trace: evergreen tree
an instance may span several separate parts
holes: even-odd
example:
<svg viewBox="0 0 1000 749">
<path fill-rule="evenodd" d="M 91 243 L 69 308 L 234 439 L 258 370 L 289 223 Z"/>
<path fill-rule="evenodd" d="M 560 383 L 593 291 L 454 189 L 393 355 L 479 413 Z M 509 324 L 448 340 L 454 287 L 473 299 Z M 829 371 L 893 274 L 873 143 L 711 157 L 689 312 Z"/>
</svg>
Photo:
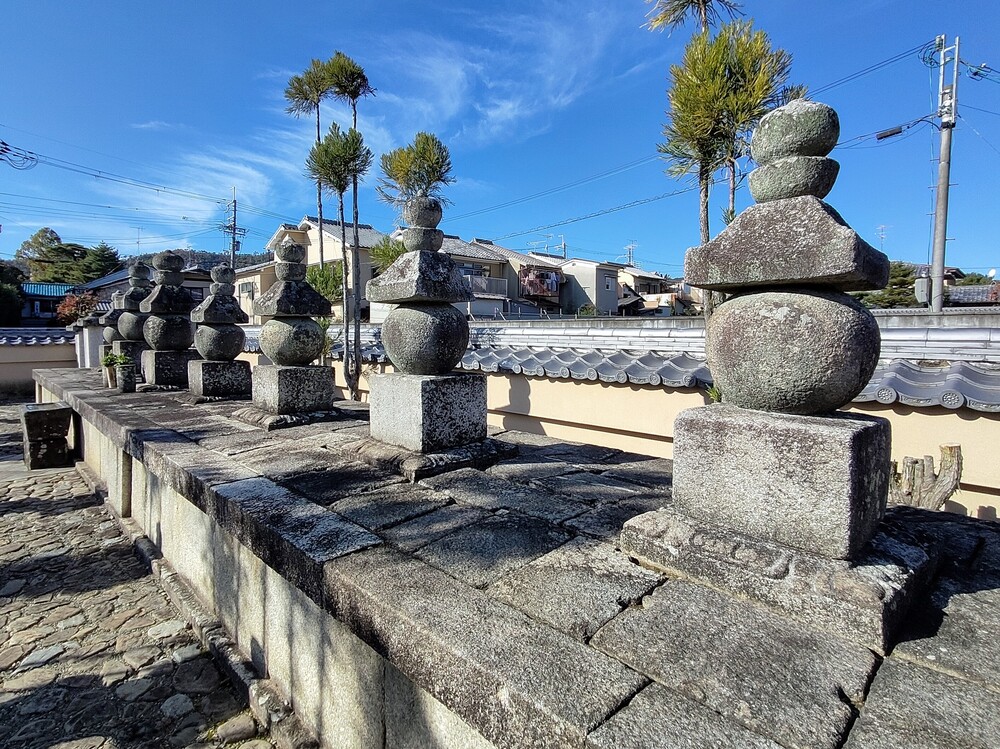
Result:
<svg viewBox="0 0 1000 749">
<path fill-rule="evenodd" d="M 921 306 L 914 295 L 914 286 L 916 278 L 913 266 L 906 262 L 892 261 L 890 265 L 888 284 L 884 289 L 872 292 L 862 292 L 855 295 L 866 307 L 883 309 L 888 308 L 911 308 Z"/>
<path fill-rule="evenodd" d="M 21 322 L 21 314 L 23 303 L 20 293 L 19 287 L 5 283 L 0 283 L 0 326 L 18 326 Z"/>
<path fill-rule="evenodd" d="M 115 248 L 103 242 L 87 250 L 82 263 L 82 271 L 88 281 L 101 278 L 121 268 L 122 262 Z"/>
<path fill-rule="evenodd" d="M 0 261 L 0 283 L 18 288 L 20 284 L 28 279 L 24 272 L 12 262 L 4 261 Z"/>
</svg>

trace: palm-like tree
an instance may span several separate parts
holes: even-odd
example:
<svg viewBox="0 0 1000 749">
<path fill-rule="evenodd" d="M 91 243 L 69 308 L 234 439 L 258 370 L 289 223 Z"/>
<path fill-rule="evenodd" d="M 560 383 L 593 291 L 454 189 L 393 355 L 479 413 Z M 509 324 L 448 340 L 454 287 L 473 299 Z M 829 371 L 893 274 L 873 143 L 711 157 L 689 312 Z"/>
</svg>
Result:
<svg viewBox="0 0 1000 749">
<path fill-rule="evenodd" d="M 364 69 L 351 58 L 338 50 L 327 64 L 328 77 L 335 97 L 350 104 L 352 112 L 352 132 L 357 132 L 357 104 L 360 99 L 375 94 L 375 89 L 371 86 Z M 361 295 L 360 282 L 359 218 L 358 199 L 358 179 L 370 166 L 370 160 L 364 170 L 354 172 L 352 180 L 353 228 L 353 240 L 351 252 L 351 270 L 354 324 L 354 336 L 353 357 L 350 368 L 353 378 L 352 397 L 356 394 L 357 382 L 360 371 L 360 301 Z"/>
<path fill-rule="evenodd" d="M 741 4 L 732 0 L 655 0 L 655 5 L 647 16 L 650 20 L 645 24 L 652 30 L 672 30 L 685 24 L 689 17 L 697 19 L 703 33 L 708 31 L 711 25 L 721 20 L 723 13 L 732 18 L 740 14 Z M 646 0 L 648 4 L 654 0 Z"/>
<path fill-rule="evenodd" d="M 332 95 L 333 87 L 330 77 L 329 65 L 313 58 L 309 68 L 300 75 L 294 75 L 289 81 L 284 93 L 288 105 L 285 111 L 297 117 L 315 114 L 316 122 L 316 145 L 321 142 L 320 106 L 322 101 Z M 320 266 L 324 266 L 322 191 L 322 186 L 317 179 L 317 209 L 319 224 L 319 252 Z"/>
<path fill-rule="evenodd" d="M 784 88 L 791 66 L 791 55 L 782 49 L 773 49 L 767 34 L 763 31 L 754 29 L 751 21 L 738 21 L 723 25 L 719 35 L 729 50 L 726 76 L 730 85 L 723 105 L 728 127 L 725 137 L 724 165 L 728 174 L 729 186 L 728 216 L 734 217 L 738 159 L 749 155 L 749 136 L 765 113 L 782 104 L 785 96 L 795 93 L 804 93 L 804 87 Z"/>
<path fill-rule="evenodd" d="M 308 173 L 323 188 L 337 195 L 341 233 L 342 267 L 347 268 L 346 226 L 344 216 L 344 197 L 349 185 L 369 170 L 374 158 L 370 149 L 365 146 L 362 135 L 353 127 L 344 134 L 334 122 L 325 138 L 311 150 L 306 165 Z M 358 386 L 360 371 L 360 344 L 357 335 L 352 343 L 349 335 L 351 319 L 358 328 L 359 306 L 358 294 L 349 302 L 346 273 L 342 273 L 342 312 L 344 332 L 344 367 L 345 377 L 352 399 L 358 400 Z M 352 249 L 352 266 L 357 269 L 357 240 Z"/>
</svg>

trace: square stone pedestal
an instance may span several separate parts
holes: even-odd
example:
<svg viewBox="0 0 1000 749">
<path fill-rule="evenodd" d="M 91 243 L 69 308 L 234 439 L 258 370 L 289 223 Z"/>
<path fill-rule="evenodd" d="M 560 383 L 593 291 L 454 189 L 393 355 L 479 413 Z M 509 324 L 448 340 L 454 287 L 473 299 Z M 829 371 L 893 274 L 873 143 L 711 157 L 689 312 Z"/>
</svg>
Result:
<svg viewBox="0 0 1000 749">
<path fill-rule="evenodd" d="M 258 409 L 273 414 L 292 414 L 333 410 L 335 382 L 333 368 L 325 366 L 303 366 L 259 365 L 252 370 L 253 405 Z"/>
<path fill-rule="evenodd" d="M 182 351 L 169 351 L 147 350 L 143 351 L 141 356 L 142 370 L 146 384 L 154 386 L 186 388 L 188 384 L 188 362 L 202 358 L 194 348 Z"/>
<path fill-rule="evenodd" d="M 486 436 L 486 376 L 478 373 L 459 373 L 435 376 L 393 373 L 374 376 L 371 383 L 370 404 L 370 432 L 373 439 L 421 453 L 433 452 L 484 440 Z"/>
<path fill-rule="evenodd" d="M 212 361 L 199 359 L 188 362 L 188 372 L 189 390 L 193 395 L 203 397 L 217 397 L 237 399 L 249 397 L 251 393 L 251 368 L 249 362 L 236 360 L 232 361 Z"/>
<path fill-rule="evenodd" d="M 673 508 L 684 515 L 761 540 L 833 559 L 851 559 L 866 545 L 884 515 L 890 470 L 890 428 L 888 420 L 876 417 L 841 414 L 819 417 L 769 413 L 720 404 L 682 411 L 675 420 L 673 460 Z"/>
</svg>

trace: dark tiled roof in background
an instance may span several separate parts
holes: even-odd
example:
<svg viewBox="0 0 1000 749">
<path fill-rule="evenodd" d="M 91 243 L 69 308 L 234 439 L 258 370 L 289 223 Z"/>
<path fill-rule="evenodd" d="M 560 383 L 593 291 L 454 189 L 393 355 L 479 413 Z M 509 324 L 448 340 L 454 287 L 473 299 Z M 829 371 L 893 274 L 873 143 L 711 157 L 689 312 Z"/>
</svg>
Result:
<svg viewBox="0 0 1000 749">
<path fill-rule="evenodd" d="M 532 255 L 526 254 L 497 245 L 488 240 L 477 239 L 473 239 L 472 244 L 491 250 L 498 254 L 502 258 L 512 260 L 524 265 L 547 267 L 555 269 L 559 267 L 558 264 L 547 259 Z"/>
<path fill-rule="evenodd" d="M 459 367 L 468 371 L 511 373 L 555 379 L 572 379 L 673 388 L 699 388 L 712 384 L 712 377 L 703 359 L 686 353 L 647 351 L 560 349 L 545 347 L 518 348 L 495 346 L 480 346 L 468 349 Z M 902 359 L 880 361 L 868 385 L 854 402 L 900 403 L 915 407 L 943 406 L 954 409 L 964 407 L 983 412 L 1000 412 L 1000 364 L 956 362 L 933 366 Z M 387 358 L 380 342 L 370 339 L 362 341 L 362 357 L 365 361 L 385 363 Z M 259 354 L 258 329 L 248 330 L 244 351 Z M 342 354 L 342 346 L 334 336 L 331 354 L 337 358 Z"/>
<path fill-rule="evenodd" d="M 368 248 L 374 247 L 385 235 L 368 224 L 359 224 L 359 242 L 361 247 Z M 336 220 L 331 220 L 324 217 L 323 225 L 325 233 L 334 237 L 339 240 L 340 236 L 341 226 L 340 222 Z M 353 242 L 353 223 L 345 221 L 345 225 L 348 243 Z M 303 220 L 318 226 L 318 218 L 314 216 L 306 216 Z"/>
<path fill-rule="evenodd" d="M 506 257 L 490 247 L 466 242 L 457 236 L 445 235 L 442 246 L 440 251 L 450 255 L 496 263 L 506 263 Z"/>
<path fill-rule="evenodd" d="M 29 282 L 20 283 L 21 288 L 25 295 L 39 297 L 58 298 L 62 298 L 70 291 L 76 287 L 72 284 Z"/>
<path fill-rule="evenodd" d="M 951 304 L 991 304 L 1000 303 L 1000 283 L 991 284 L 955 286 L 946 286 L 944 290 L 946 298 Z"/>
<path fill-rule="evenodd" d="M 88 282 L 78 287 L 85 290 L 89 290 L 103 287 L 108 285 L 120 283 L 128 279 L 128 268 L 124 268 L 100 278 Z"/>
<path fill-rule="evenodd" d="M 0 328 L 0 346 L 15 346 L 24 345 L 28 346 L 62 344 L 74 344 L 75 332 L 66 330 L 62 328 Z"/>
</svg>

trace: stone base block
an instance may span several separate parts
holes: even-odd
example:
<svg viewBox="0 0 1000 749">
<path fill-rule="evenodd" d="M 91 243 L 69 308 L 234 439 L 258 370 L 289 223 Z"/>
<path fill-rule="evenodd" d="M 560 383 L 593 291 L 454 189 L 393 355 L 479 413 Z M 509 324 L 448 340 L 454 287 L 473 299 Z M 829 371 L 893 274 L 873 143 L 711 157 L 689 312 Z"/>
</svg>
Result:
<svg viewBox="0 0 1000 749">
<path fill-rule="evenodd" d="M 817 627 L 885 654 L 890 649 L 910 607 L 928 585 L 937 565 L 937 558 L 928 555 L 927 548 L 911 535 L 904 523 L 885 521 L 855 562 L 823 558 L 721 529 L 663 508 L 626 521 L 619 540 L 621 550 L 646 566 L 698 582 L 761 603 L 807 625 Z"/>
<path fill-rule="evenodd" d="M 20 419 L 25 440 L 32 441 L 54 438 L 64 438 L 68 435 L 71 423 L 72 409 L 66 402 L 59 401 L 50 403 L 36 404 L 26 404 L 20 407 Z"/>
<path fill-rule="evenodd" d="M 63 467 L 72 465 L 66 437 L 53 437 L 39 440 L 23 439 L 23 458 L 26 468 L 30 470 Z"/>
<path fill-rule="evenodd" d="M 332 368 L 324 366 L 301 366 L 259 365 L 252 370 L 253 403 L 255 407 L 272 414 L 292 414 L 333 410 L 334 396 L 334 374 Z"/>
<path fill-rule="evenodd" d="M 370 432 L 373 439 L 421 453 L 433 452 L 481 441 L 486 438 L 486 378 L 483 374 L 461 373 L 442 375 L 417 375 L 394 373 L 375 376 L 371 382 L 370 405 Z"/>
<path fill-rule="evenodd" d="M 141 371 L 142 365 L 142 353 L 151 349 L 145 341 L 119 340 L 113 342 L 112 347 L 114 353 L 128 357 L 137 367 L 137 374 L 145 374 Z"/>
<path fill-rule="evenodd" d="M 186 388 L 188 384 L 188 362 L 202 358 L 196 350 L 188 349 L 181 351 L 144 350 L 141 355 L 142 370 L 146 383 L 156 386 L 166 386 Z"/>
<path fill-rule="evenodd" d="M 673 506 L 680 512 L 714 526 L 817 555 L 837 559 L 849 559 L 858 554 L 873 535 L 885 512 L 890 467 L 890 429 L 888 420 L 876 417 L 841 414 L 819 417 L 770 413 L 721 404 L 684 411 L 675 420 Z"/>
<path fill-rule="evenodd" d="M 250 396 L 252 387 L 250 363 L 246 361 L 212 361 L 199 359 L 188 362 L 188 379 L 190 392 L 195 396 L 241 398 Z"/>
</svg>

